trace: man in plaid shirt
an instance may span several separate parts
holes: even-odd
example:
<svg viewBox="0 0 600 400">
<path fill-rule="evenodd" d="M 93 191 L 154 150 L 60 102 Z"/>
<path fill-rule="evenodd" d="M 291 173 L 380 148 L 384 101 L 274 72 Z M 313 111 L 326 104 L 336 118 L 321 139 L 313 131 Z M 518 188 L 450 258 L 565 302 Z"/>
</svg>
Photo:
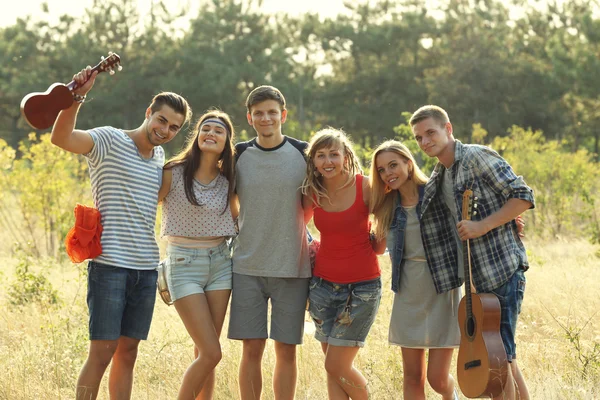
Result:
<svg viewBox="0 0 600 400">
<path fill-rule="evenodd" d="M 523 298 L 526 280 L 524 274 L 528 267 L 526 252 L 517 230 L 515 218 L 528 209 L 534 207 L 533 191 L 527 186 L 522 177 L 516 175 L 509 164 L 492 149 L 478 145 L 464 144 L 454 138 L 452 125 L 445 110 L 437 106 L 429 105 L 416 110 L 409 121 L 415 138 L 421 149 L 429 156 L 439 160 L 426 186 L 421 211 L 423 241 L 436 289 L 441 293 L 460 286 L 464 280 L 463 241 L 471 238 L 472 281 L 478 293 L 495 293 L 499 299 L 502 310 L 500 331 L 510 366 L 507 384 L 500 398 L 515 399 L 518 391 L 520 399 L 529 399 L 527 388 L 516 362 L 515 330 Z M 461 220 L 462 196 L 466 189 L 472 190 L 477 204 L 472 220 Z"/>
</svg>

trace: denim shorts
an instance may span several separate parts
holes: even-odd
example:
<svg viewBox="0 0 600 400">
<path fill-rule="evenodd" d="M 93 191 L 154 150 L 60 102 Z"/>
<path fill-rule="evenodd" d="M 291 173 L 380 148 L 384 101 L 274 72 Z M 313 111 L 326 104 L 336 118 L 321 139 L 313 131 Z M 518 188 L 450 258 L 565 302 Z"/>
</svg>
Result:
<svg viewBox="0 0 600 400">
<path fill-rule="evenodd" d="M 220 290 L 230 290 L 232 286 L 232 261 L 229 247 L 224 241 L 221 245 L 211 248 L 187 248 L 170 244 L 167 248 L 167 258 L 165 264 L 165 270 L 167 283 L 172 300 L 174 301 L 193 294 L 202 294 L 207 291 Z"/>
<path fill-rule="evenodd" d="M 516 350 L 515 335 L 518 317 L 521 311 L 521 306 L 523 301 L 525 288 L 526 284 L 526 280 L 523 269 L 519 267 L 506 283 L 498 288 L 490 291 L 498 297 L 501 308 L 501 320 L 500 331 L 502 339 L 507 355 L 508 362 L 512 362 L 512 358 L 516 358 Z"/>
<path fill-rule="evenodd" d="M 87 302 L 89 310 L 89 340 L 116 340 L 121 336 L 142 340 L 147 339 L 152 319 L 156 295 L 157 270 L 139 270 L 116 267 L 91 261 L 88 264 L 88 285 Z"/>
<path fill-rule="evenodd" d="M 336 346 L 363 347 L 367 335 L 375 319 L 380 302 L 382 292 L 380 278 L 372 280 L 346 284 L 333 283 L 318 277 L 313 277 L 310 282 L 309 301 L 309 312 L 316 326 L 315 337 L 318 341 Z"/>
</svg>

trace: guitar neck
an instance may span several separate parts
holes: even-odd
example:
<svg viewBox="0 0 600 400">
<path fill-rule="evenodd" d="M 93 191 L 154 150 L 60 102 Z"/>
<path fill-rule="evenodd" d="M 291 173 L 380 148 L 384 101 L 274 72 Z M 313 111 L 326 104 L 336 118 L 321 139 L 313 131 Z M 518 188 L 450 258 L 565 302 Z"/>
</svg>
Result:
<svg viewBox="0 0 600 400">
<path fill-rule="evenodd" d="M 468 239 L 463 242 L 463 256 L 464 264 L 465 286 L 465 292 L 466 308 L 467 316 L 470 317 L 472 316 L 472 301 L 471 268 L 470 245 L 470 241 Z"/>
<path fill-rule="evenodd" d="M 96 72 L 100 73 L 104 72 L 109 71 L 111 75 L 114 74 L 113 68 L 117 67 L 117 70 L 121 70 L 120 63 L 120 57 L 116 54 L 110 52 L 108 58 L 102 57 L 101 61 L 95 66 L 91 69 L 91 73 Z M 77 82 L 74 79 L 65 86 L 71 91 L 72 91 L 78 88 Z"/>
<path fill-rule="evenodd" d="M 72 91 L 78 88 L 77 82 L 74 80 L 73 80 L 67 84 L 66 85 L 69 90 Z M 102 64 L 103 63 L 98 63 L 93 69 L 92 67 L 91 73 L 98 71 L 98 73 L 104 72 L 105 71 L 101 68 Z"/>
</svg>

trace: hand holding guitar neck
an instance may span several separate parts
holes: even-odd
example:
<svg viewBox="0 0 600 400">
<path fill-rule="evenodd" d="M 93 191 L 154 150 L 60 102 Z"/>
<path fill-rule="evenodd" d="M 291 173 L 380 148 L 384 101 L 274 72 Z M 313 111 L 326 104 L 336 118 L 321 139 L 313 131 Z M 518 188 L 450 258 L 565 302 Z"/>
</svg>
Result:
<svg viewBox="0 0 600 400">
<path fill-rule="evenodd" d="M 21 113 L 29 125 L 36 129 L 41 130 L 50 128 L 54 123 L 60 111 L 71 107 L 74 101 L 83 102 L 86 95 L 93 86 L 97 74 L 104 72 L 109 72 L 112 76 L 117 71 L 121 71 L 120 61 L 120 57 L 116 54 L 110 52 L 107 58 L 102 57 L 100 62 L 95 67 L 91 68 L 89 66 L 74 76 L 72 81 L 67 84 L 57 83 L 53 84 L 43 93 L 36 92 L 26 95 L 21 102 Z"/>
<path fill-rule="evenodd" d="M 92 71 L 92 67 L 88 66 L 73 76 L 73 81 L 75 82 L 75 86 L 72 91 L 75 96 L 79 96 L 79 98 L 84 98 L 94 85 L 96 78 L 98 74 L 98 71 Z M 77 101 L 77 98 L 74 99 Z"/>
</svg>

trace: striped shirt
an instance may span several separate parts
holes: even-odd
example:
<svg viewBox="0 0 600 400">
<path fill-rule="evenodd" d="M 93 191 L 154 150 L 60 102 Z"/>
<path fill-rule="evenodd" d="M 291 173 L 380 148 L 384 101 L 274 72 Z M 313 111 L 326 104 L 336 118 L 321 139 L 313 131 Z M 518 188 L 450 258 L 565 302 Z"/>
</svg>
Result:
<svg viewBox="0 0 600 400">
<path fill-rule="evenodd" d="M 88 131 L 94 142 L 94 148 L 86 155 L 89 167 L 93 199 L 96 207 L 100 211 L 103 230 L 101 240 L 102 254 L 94 259 L 94 261 L 118 267 L 141 270 L 155 269 L 159 261 L 159 252 L 155 237 L 155 224 L 159 190 L 162 179 L 162 168 L 165 157 L 163 149 L 158 146 L 154 148 L 152 157 L 148 160 L 142 157 L 133 141 L 124 131 L 111 127 L 100 127 Z"/>
<path fill-rule="evenodd" d="M 516 175 L 509 164 L 495 151 L 487 147 L 477 145 L 463 144 L 457 140 L 455 150 L 455 161 L 447 171 L 441 163 L 437 164 L 426 186 L 421 210 L 422 238 L 435 286 L 438 293 L 446 292 L 461 285 L 463 280 L 459 275 L 458 264 L 457 242 L 455 238 L 456 223 L 443 198 L 442 191 L 443 175 L 447 173 L 451 174 L 456 214 L 461 215 L 463 193 L 467 189 L 471 189 L 477 199 L 477 214 L 471 218 L 477 222 L 498 211 L 512 197 L 530 202 L 534 208 L 534 198 L 532 189 L 527 186 L 522 177 Z M 525 248 L 517 232 L 516 222 L 513 220 L 490 231 L 484 235 L 471 241 L 472 278 L 478 292 L 488 292 L 503 285 L 519 267 L 528 268 L 528 262 Z"/>
</svg>

